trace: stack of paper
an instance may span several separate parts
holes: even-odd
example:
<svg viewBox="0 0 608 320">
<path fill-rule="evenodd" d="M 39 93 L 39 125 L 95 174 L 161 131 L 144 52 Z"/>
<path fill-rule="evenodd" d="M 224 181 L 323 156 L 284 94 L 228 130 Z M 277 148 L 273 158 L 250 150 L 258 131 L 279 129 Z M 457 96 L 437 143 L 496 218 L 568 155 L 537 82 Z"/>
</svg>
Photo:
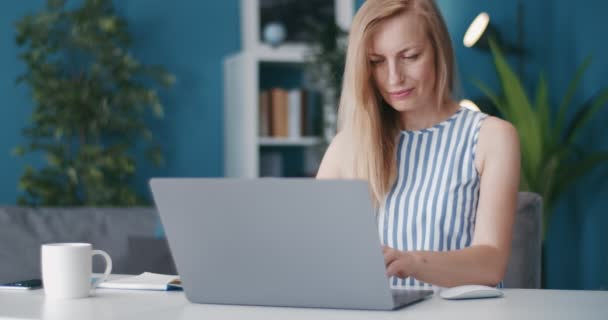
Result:
<svg viewBox="0 0 608 320">
<path fill-rule="evenodd" d="M 125 277 L 118 279 L 106 281 L 100 284 L 98 288 L 117 289 L 146 290 L 159 290 L 163 291 L 174 290 L 181 290 L 182 288 L 180 278 L 175 275 L 168 275 L 145 272 L 136 276 Z"/>
</svg>

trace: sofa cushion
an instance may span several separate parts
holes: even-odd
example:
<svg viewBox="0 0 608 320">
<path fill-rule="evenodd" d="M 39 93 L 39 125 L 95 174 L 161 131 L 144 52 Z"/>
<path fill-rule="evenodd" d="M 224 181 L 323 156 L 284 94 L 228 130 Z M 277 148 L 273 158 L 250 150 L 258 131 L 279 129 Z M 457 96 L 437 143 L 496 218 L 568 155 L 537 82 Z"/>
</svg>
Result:
<svg viewBox="0 0 608 320">
<path fill-rule="evenodd" d="M 64 242 L 85 242 L 92 243 L 94 248 L 106 251 L 111 257 L 113 261 L 113 273 L 127 273 L 130 258 L 134 259 L 134 254 L 128 252 L 128 238 L 134 236 L 154 237 L 155 231 L 158 221 L 158 217 L 155 209 L 139 207 L 127 208 L 87 208 L 83 207 L 67 208 L 37 208 L 15 207 L 0 207 L 0 282 L 4 282 L 36 277 L 40 277 L 40 245 L 45 243 Z M 102 272 L 104 266 L 103 259 L 96 257 L 93 263 L 93 272 Z"/>
<path fill-rule="evenodd" d="M 134 236 L 129 236 L 128 241 L 128 251 L 137 258 L 127 260 L 127 268 L 125 273 L 130 274 L 139 274 L 143 272 L 151 272 L 165 274 L 177 274 L 176 268 L 173 262 L 172 256 L 170 252 L 168 243 L 166 238 L 158 238 L 146 236 Z"/>
</svg>

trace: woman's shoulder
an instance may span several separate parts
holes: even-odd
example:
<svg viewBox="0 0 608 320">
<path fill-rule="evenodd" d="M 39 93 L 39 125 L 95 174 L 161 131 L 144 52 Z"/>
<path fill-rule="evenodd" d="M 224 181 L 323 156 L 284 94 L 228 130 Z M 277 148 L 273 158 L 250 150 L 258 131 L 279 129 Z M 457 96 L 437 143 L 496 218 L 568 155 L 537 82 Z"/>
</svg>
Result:
<svg viewBox="0 0 608 320">
<path fill-rule="evenodd" d="M 484 163 L 489 159 L 498 157 L 499 158 L 510 158 L 512 157 L 519 158 L 520 149 L 519 136 L 515 127 L 509 122 L 493 116 L 487 116 L 481 124 L 476 153 L 477 154 L 476 159 L 478 162 L 478 166 L 483 172 Z"/>
<path fill-rule="evenodd" d="M 492 141 L 499 140 L 495 142 L 505 139 L 510 139 L 517 138 L 517 131 L 515 127 L 509 122 L 493 116 L 487 116 L 482 122 L 480 128 L 480 140 L 483 135 L 485 141 L 486 140 Z"/>
<path fill-rule="evenodd" d="M 338 132 L 334 137 L 325 152 L 317 176 L 319 178 L 348 178 L 347 175 L 346 165 L 348 164 L 347 157 L 350 153 L 351 145 L 351 139 L 343 132 Z"/>
</svg>

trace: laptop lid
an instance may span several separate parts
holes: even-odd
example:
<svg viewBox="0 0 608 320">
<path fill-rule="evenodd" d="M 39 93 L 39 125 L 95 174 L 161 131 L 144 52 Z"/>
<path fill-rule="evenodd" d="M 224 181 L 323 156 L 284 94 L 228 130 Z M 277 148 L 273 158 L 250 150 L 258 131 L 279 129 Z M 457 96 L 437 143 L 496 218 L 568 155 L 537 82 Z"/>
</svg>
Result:
<svg viewBox="0 0 608 320">
<path fill-rule="evenodd" d="M 338 308 L 387 310 L 395 307 L 387 278 L 374 214 L 366 182 L 350 180 L 280 179 L 257 179 L 253 180 L 190 178 L 155 178 L 149 183 L 188 299 L 196 303 Z"/>
</svg>

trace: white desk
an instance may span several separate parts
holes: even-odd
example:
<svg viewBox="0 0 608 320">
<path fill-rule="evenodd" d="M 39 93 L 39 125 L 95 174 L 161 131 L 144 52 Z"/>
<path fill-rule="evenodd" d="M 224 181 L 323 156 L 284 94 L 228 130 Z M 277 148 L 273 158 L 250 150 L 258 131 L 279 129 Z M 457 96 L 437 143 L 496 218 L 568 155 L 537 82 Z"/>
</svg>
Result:
<svg viewBox="0 0 608 320">
<path fill-rule="evenodd" d="M 318 309 L 285 308 L 190 304 L 182 292 L 129 291 L 123 290 L 98 289 L 93 297 L 84 299 L 53 302 L 45 300 L 43 289 L 28 292 L 0 291 L 0 319 L 44 319 L 48 320 L 127 319 L 163 320 L 212 319 L 251 319 L 260 320 L 283 319 L 316 319 L 327 320 L 342 319 L 346 320 L 369 319 L 448 319 L 452 320 L 501 319 L 518 320 L 535 319 L 581 319 L 586 320 L 599 319 L 608 320 L 608 291 L 570 291 L 506 289 L 504 298 L 480 300 L 447 301 L 435 296 L 419 303 L 391 312 Z"/>
</svg>

